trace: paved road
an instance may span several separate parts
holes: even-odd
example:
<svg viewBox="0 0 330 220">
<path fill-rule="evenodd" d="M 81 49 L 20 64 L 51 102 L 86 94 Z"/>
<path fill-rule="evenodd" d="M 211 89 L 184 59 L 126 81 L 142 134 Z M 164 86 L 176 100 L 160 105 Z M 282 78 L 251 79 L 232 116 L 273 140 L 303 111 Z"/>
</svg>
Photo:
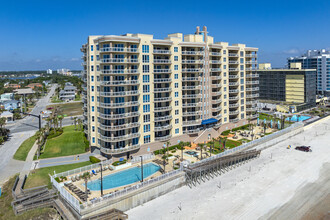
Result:
<svg viewBox="0 0 330 220">
<path fill-rule="evenodd" d="M 56 158 L 42 159 L 34 162 L 34 164 L 36 164 L 35 168 L 51 167 L 52 166 L 64 165 L 76 163 L 82 162 L 89 161 L 89 156 L 95 155 L 92 153 L 87 153 L 83 154 L 80 154 L 78 160 L 77 155 L 72 156 L 60 157 Z"/>
</svg>

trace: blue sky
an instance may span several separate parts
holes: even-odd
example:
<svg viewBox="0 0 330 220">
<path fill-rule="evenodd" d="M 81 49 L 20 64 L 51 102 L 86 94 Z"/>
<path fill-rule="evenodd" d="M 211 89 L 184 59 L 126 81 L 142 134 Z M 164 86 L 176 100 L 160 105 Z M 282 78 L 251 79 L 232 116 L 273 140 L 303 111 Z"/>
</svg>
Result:
<svg viewBox="0 0 330 220">
<path fill-rule="evenodd" d="M 78 1 L 72 0 L 60 1 L 18 1 L 0 1 L 0 70 L 41 70 L 50 68 L 55 69 L 60 68 L 81 69 L 81 56 L 80 47 L 86 40 L 88 35 L 97 35 L 133 33 L 139 33 L 154 34 L 154 38 L 164 38 L 169 33 L 180 32 L 184 34 L 194 33 L 196 26 L 207 26 L 210 35 L 214 37 L 216 41 L 223 41 L 232 43 L 240 43 L 259 48 L 259 62 L 271 62 L 274 67 L 281 67 L 285 65 L 287 57 L 299 55 L 308 49 L 330 48 L 330 0 L 292 1 L 288 0 L 266 1 L 256 1 L 252 0 L 244 1 L 220 1 L 174 1 L 170 0 L 162 1 L 131 1 L 127 0 L 105 1 Z"/>
</svg>

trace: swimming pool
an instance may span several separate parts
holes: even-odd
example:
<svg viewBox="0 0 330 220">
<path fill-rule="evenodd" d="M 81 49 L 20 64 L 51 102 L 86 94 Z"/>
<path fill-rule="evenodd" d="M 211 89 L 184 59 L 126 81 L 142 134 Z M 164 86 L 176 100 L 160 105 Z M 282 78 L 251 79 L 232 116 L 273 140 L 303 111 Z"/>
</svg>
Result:
<svg viewBox="0 0 330 220">
<path fill-rule="evenodd" d="M 299 122 L 302 121 L 306 120 L 312 117 L 307 116 L 303 116 L 303 115 L 299 117 Z M 291 121 L 293 122 L 297 122 L 298 120 L 297 115 L 294 115 L 291 117 Z M 290 119 L 290 118 L 287 118 L 286 121 L 289 121 Z"/>
<path fill-rule="evenodd" d="M 130 184 L 137 182 L 141 180 L 141 168 L 139 167 L 135 167 L 112 174 L 103 177 L 103 190 L 105 190 L 122 186 Z M 157 165 L 153 163 L 148 163 L 143 165 L 143 177 L 146 178 L 150 176 L 160 170 L 160 166 Z M 96 191 L 101 189 L 101 183 L 100 179 L 95 180 L 87 182 L 87 186 L 91 191 Z M 100 177 L 98 174 L 98 178 L 101 178 Z"/>
</svg>

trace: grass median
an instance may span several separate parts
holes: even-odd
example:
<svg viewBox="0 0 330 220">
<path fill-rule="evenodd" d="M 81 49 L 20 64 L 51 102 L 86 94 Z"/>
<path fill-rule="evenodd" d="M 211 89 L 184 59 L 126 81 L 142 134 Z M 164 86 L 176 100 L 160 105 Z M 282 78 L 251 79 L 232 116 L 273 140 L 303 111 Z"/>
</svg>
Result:
<svg viewBox="0 0 330 220">
<path fill-rule="evenodd" d="M 14 159 L 18 160 L 25 161 L 29 152 L 34 144 L 36 140 L 36 135 L 33 135 L 33 136 L 25 140 L 18 149 L 15 153 L 13 157 Z"/>
<path fill-rule="evenodd" d="M 30 173 L 27 179 L 24 187 L 25 189 L 46 185 L 50 188 L 51 188 L 51 184 L 49 174 L 54 176 L 54 172 L 59 173 L 70 170 L 93 164 L 89 161 L 85 161 L 87 162 L 76 163 L 72 164 L 55 166 L 42 168 L 38 169 L 35 170 Z"/>
<path fill-rule="evenodd" d="M 69 116 L 71 116 L 82 115 L 83 111 L 83 103 L 81 102 L 74 102 L 70 103 L 60 104 L 47 106 L 47 108 L 51 107 L 53 108 L 57 106 L 62 110 L 62 114 Z"/>
</svg>

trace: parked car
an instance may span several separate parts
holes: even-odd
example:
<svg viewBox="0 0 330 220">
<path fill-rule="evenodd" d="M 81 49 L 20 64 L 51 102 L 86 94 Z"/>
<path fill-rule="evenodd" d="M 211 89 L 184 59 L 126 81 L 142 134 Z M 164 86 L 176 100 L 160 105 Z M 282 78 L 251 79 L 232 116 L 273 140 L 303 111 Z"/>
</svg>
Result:
<svg viewBox="0 0 330 220">
<path fill-rule="evenodd" d="M 306 152 L 312 152 L 312 150 L 310 148 L 312 147 L 308 146 L 298 146 L 294 149 Z"/>
</svg>

